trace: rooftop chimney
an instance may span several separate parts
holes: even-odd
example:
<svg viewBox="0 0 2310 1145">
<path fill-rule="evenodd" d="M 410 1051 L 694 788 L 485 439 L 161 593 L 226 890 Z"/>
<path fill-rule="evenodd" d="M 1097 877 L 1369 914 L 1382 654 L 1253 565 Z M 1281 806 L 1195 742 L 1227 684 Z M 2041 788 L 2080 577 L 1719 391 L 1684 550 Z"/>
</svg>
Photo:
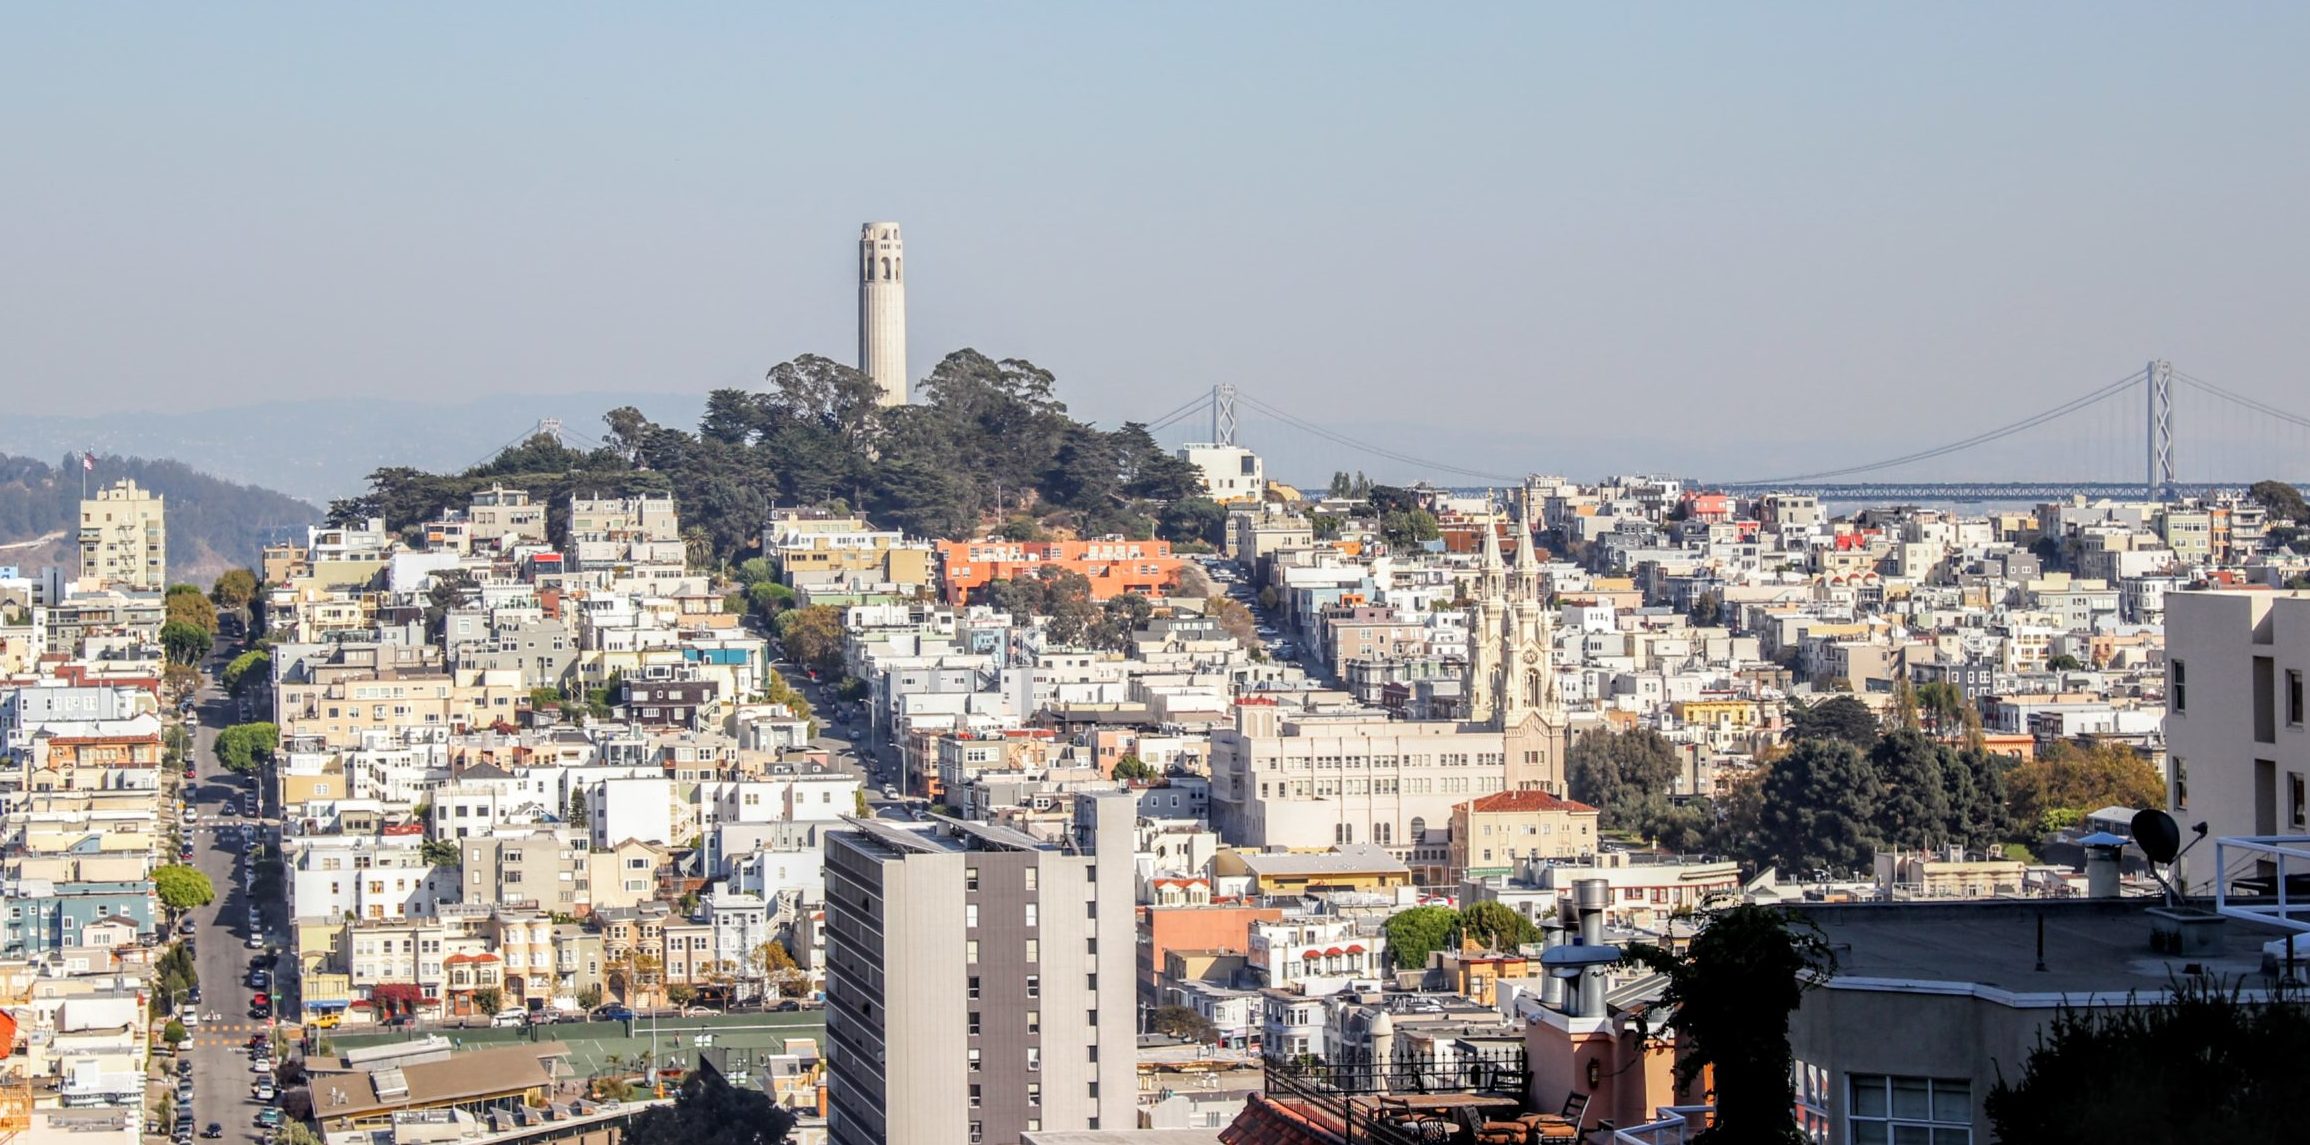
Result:
<svg viewBox="0 0 2310 1145">
<path fill-rule="evenodd" d="M 2120 897 L 2121 852 L 2126 840 L 2110 832 L 2097 832 L 2078 840 L 2086 852 L 2087 897 L 2095 899 L 2110 899 Z"/>
</svg>

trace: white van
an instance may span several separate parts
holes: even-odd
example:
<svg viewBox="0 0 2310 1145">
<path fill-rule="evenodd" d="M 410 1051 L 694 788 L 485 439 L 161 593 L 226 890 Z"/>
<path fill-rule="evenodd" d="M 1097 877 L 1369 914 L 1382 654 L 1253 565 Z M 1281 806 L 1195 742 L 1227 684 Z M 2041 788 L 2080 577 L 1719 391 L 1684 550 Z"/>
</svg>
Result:
<svg viewBox="0 0 2310 1145">
<path fill-rule="evenodd" d="M 528 1020 L 528 1012 L 524 1009 L 517 1008 L 500 1011 L 492 1017 L 490 1024 L 493 1028 L 517 1027 L 524 1025 Z"/>
</svg>

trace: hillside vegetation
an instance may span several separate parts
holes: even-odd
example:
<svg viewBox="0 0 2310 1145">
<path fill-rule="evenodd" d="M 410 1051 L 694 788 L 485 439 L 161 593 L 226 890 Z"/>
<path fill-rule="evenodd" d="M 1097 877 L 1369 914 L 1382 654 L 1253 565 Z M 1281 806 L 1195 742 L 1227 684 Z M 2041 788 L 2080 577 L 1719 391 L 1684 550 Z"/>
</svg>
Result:
<svg viewBox="0 0 2310 1145">
<path fill-rule="evenodd" d="M 219 480 L 174 461 L 112 456 L 99 458 L 86 486 L 92 492 L 125 477 L 165 497 L 169 572 L 174 580 L 211 576 L 231 566 L 256 566 L 264 543 L 300 536 L 299 530 L 319 520 L 319 509 L 271 490 Z M 50 562 L 77 569 L 77 537 L 82 468 L 77 454 L 52 465 L 35 459 L 0 454 L 0 545 L 12 546 L 0 554 L 0 563 L 36 567 Z"/>
<path fill-rule="evenodd" d="M 672 493 L 698 561 L 737 561 L 757 547 L 773 506 L 824 506 L 862 512 L 879 524 L 918 536 L 960 538 L 994 530 L 1017 539 L 1115 534 L 1187 542 L 1216 540 L 1225 512 L 1201 495 L 1200 475 L 1133 422 L 1108 432 L 1072 418 L 1056 395 L 1053 374 L 1021 359 L 994 360 L 968 349 L 948 355 L 917 388 L 912 405 L 879 407 L 875 384 L 857 370 L 818 356 L 805 356 L 772 368 L 761 391 L 726 389 L 711 393 L 696 433 L 656 424 L 629 406 L 608 412 L 605 445 L 581 452 L 542 435 L 462 473 L 438 474 L 404 467 L 377 470 L 365 495 L 332 502 L 329 519 L 341 522 L 376 516 L 399 530 L 466 503 L 473 490 L 501 481 L 546 500 L 555 537 L 564 529 L 569 494 Z"/>
</svg>

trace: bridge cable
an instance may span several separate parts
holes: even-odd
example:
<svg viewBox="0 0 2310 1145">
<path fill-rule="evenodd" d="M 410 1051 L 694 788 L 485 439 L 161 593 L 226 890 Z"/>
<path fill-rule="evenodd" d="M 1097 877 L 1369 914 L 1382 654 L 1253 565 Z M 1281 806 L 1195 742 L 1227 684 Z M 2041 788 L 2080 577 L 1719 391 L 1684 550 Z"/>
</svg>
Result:
<svg viewBox="0 0 2310 1145">
<path fill-rule="evenodd" d="M 1284 423 L 1334 443 L 1418 468 L 1508 484 L 1521 484 L 1522 478 L 1467 468 L 1421 458 L 1359 440 L 1319 426 L 1273 407 L 1239 390 L 1236 397 L 1239 401 Z"/>
<path fill-rule="evenodd" d="M 2073 413 L 2125 391 L 2142 382 L 2146 372 L 2145 368 L 2069 402 L 2025 419 L 1961 440 L 1930 449 L 1877 462 L 1806 474 L 1726 483 L 1730 486 L 1753 486 L 1804 483 L 1876 471 L 1940 457 L 2001 439 Z"/>
<path fill-rule="evenodd" d="M 1170 425 L 1201 408 L 1208 408 L 1212 400 L 1210 394 L 1199 394 L 1173 410 L 1144 424 L 1150 433 Z"/>
<path fill-rule="evenodd" d="M 2246 396 L 2222 388 L 2176 370 L 2173 377 L 2212 396 L 2226 400 L 2236 405 L 2291 424 L 2299 428 L 2310 428 L 2310 418 L 2292 414 Z"/>
</svg>

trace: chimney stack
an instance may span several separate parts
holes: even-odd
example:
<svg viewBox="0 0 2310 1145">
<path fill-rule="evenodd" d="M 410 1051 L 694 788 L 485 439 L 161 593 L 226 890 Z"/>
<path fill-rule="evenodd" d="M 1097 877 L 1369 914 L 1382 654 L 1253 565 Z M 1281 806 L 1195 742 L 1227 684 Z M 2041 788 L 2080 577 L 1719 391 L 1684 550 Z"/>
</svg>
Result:
<svg viewBox="0 0 2310 1145">
<path fill-rule="evenodd" d="M 2114 899 L 2120 896 L 2121 853 L 2126 840 L 2110 832 L 2097 832 L 2078 840 L 2086 853 L 2087 897 L 2094 899 Z"/>
</svg>

